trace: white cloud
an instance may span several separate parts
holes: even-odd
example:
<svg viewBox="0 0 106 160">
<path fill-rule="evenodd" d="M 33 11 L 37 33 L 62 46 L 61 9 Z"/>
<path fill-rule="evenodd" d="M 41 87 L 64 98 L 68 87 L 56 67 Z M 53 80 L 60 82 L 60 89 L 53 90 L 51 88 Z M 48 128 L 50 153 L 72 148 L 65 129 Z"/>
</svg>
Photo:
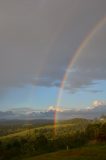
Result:
<svg viewBox="0 0 106 160">
<path fill-rule="evenodd" d="M 105 105 L 106 105 L 106 103 L 104 101 L 98 100 L 94 100 L 96 101 L 93 101 L 92 105 L 94 108 L 97 107 L 101 107 Z"/>
<path fill-rule="evenodd" d="M 48 109 L 48 111 L 52 111 L 61 112 L 63 111 L 61 107 L 49 106 Z"/>
</svg>

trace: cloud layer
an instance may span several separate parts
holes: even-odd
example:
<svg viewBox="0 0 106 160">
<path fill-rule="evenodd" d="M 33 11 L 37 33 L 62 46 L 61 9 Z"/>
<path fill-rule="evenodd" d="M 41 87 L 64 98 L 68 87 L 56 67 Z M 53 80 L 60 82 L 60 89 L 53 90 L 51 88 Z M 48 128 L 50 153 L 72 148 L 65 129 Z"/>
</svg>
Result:
<svg viewBox="0 0 106 160">
<path fill-rule="evenodd" d="M 10 87 L 21 87 L 28 84 L 51 87 L 49 86 L 55 86 L 59 87 L 64 74 L 70 61 L 73 57 L 76 50 L 86 36 L 92 29 L 106 14 L 106 0 L 73 0 L 52 0 L 54 1 L 47 0 L 43 1 L 43 0 L 36 1 L 30 0 L 23 0 L 19 1 L 13 0 L 1 0 L 0 3 L 0 92 Z M 106 64 L 105 62 L 106 58 L 106 54 L 105 52 L 106 48 L 105 44 L 106 40 L 106 24 L 103 27 L 88 46 L 83 51 L 83 55 L 78 61 L 76 65 L 76 71 L 71 74 L 71 80 L 69 77 L 68 87 L 66 87 L 70 90 L 74 90 L 78 88 L 92 84 L 96 80 L 106 80 Z"/>
<path fill-rule="evenodd" d="M 74 70 L 69 76 L 69 82 L 68 87 L 72 89 L 77 89 L 81 87 L 84 87 L 95 84 L 98 82 L 96 81 L 101 81 L 106 80 L 106 69 L 105 71 L 106 65 L 105 61 L 106 59 L 106 54 L 105 50 L 106 50 L 105 44 L 106 40 L 106 20 L 105 22 L 98 32 L 95 34 L 87 45 L 81 52 L 73 67 L 74 69 Z M 71 73 L 71 70 L 70 71 Z M 101 93 L 101 90 L 100 91 Z"/>
<path fill-rule="evenodd" d="M 55 112 L 56 114 L 56 119 L 59 120 L 69 119 L 76 118 L 86 118 L 91 119 L 99 117 L 103 115 L 106 115 L 106 103 L 102 102 L 104 101 L 99 100 L 95 100 L 89 108 L 81 109 L 77 110 L 79 109 L 68 109 L 62 110 L 62 109 L 58 107 L 56 109 L 54 106 L 50 106 L 49 105 L 48 110 L 40 111 L 41 110 L 36 110 L 29 108 L 21 108 L 11 109 L 8 111 L 2 112 L 4 111 L 0 111 L 0 120 L 4 120 L 17 119 L 17 120 L 19 119 L 23 120 L 38 119 L 52 119 L 53 121 Z"/>
</svg>

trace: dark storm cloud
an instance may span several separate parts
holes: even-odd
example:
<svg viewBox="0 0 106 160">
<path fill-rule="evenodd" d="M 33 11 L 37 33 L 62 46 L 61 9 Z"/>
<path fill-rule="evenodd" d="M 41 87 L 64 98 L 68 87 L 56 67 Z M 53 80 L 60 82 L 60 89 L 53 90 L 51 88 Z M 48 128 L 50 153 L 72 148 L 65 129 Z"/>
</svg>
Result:
<svg viewBox="0 0 106 160">
<path fill-rule="evenodd" d="M 73 58 L 75 50 L 76 50 L 83 40 L 84 38 L 92 29 L 106 14 L 106 1 L 104 0 L 53 0 L 2 0 L 0 2 L 0 86 L 1 90 L 5 89 L 9 87 L 21 87 L 25 85 L 30 84 L 44 86 L 59 86 L 63 76 L 67 68 L 69 61 Z M 95 58 L 95 62 L 92 60 L 88 65 L 84 60 L 83 65 L 85 69 L 84 73 L 82 67 L 79 63 L 79 68 L 80 78 L 74 73 L 71 83 L 68 88 L 79 88 L 86 85 L 92 84 L 93 80 L 106 79 L 105 73 L 106 63 L 104 63 L 105 55 L 105 49 L 104 40 L 106 40 L 102 38 L 100 42 L 96 42 L 103 46 L 102 49 L 103 54 L 100 55 L 101 50 L 97 53 L 94 50 Z M 96 63 L 97 60 L 101 57 L 101 63 Z M 95 64 L 94 70 L 91 70 L 94 64 Z M 85 72 L 88 68 L 90 73 Z M 95 71 L 96 66 L 97 64 L 97 71 Z M 85 73 L 88 75 L 85 77 Z M 73 78 L 76 77 L 76 80 Z"/>
</svg>

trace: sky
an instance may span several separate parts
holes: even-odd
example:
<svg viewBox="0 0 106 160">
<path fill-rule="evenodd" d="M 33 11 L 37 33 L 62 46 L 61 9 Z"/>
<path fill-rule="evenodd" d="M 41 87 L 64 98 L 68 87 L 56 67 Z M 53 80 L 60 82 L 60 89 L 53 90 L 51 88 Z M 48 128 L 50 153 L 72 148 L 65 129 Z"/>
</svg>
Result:
<svg viewBox="0 0 106 160">
<path fill-rule="evenodd" d="M 63 91 L 60 100 L 60 106 L 64 108 L 82 108 L 90 106 L 94 100 L 105 101 L 106 99 L 106 0 L 35 0 L 0 0 L 0 109 L 31 107 L 37 109 L 45 109 L 49 106 L 56 106 L 61 90 L 61 84 L 64 78 L 65 73 L 68 72 L 68 76 L 62 89 Z M 76 60 L 75 57 L 78 49 L 86 42 L 78 54 Z M 69 69 L 70 62 L 71 62 L 73 62 Z"/>
</svg>

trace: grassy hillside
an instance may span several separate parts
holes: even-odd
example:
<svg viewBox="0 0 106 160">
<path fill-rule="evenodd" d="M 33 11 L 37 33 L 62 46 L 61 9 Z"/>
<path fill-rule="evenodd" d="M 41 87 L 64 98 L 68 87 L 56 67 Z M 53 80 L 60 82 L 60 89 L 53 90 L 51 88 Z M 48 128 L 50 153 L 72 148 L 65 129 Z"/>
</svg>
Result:
<svg viewBox="0 0 106 160">
<path fill-rule="evenodd" d="M 57 132 L 58 135 L 66 134 L 70 132 L 71 134 L 74 131 L 80 130 L 84 130 L 86 126 L 90 123 L 91 123 L 91 120 L 83 119 L 76 118 L 76 119 L 69 120 L 65 121 L 61 121 L 56 124 Z M 16 137 L 23 137 L 29 135 L 27 134 L 33 135 L 33 134 L 35 131 L 36 128 L 36 132 L 44 132 L 48 130 L 52 130 L 50 131 L 53 132 L 54 127 L 51 123 L 50 125 L 38 126 L 34 128 L 30 129 L 32 128 L 29 129 L 29 128 L 19 132 L 8 134 L 10 135 L 2 136 L 1 135 L 0 140 L 4 140 Z"/>
<path fill-rule="evenodd" d="M 30 128 L 26 130 L 17 133 L 6 135 L 8 136 L 2 136 L 0 139 L 0 160 L 19 160 L 17 159 L 24 160 L 39 160 L 37 159 L 46 160 L 51 160 L 55 159 L 60 160 L 90 160 L 93 155 L 93 160 L 98 160 L 103 156 L 103 160 L 106 160 L 105 156 L 106 144 L 106 124 L 103 120 L 101 121 L 93 121 L 82 119 L 75 119 L 73 120 L 58 122 L 56 128 L 56 134 L 54 134 L 54 126 L 50 124 L 50 125 L 41 126 L 33 128 Z M 91 142 L 95 142 L 99 144 L 100 145 L 91 145 L 87 146 L 87 144 L 91 144 Z M 26 159 L 24 159 L 29 157 L 33 158 Z M 95 159 L 95 155 L 97 155 L 96 159 Z M 75 149 L 75 148 L 79 148 L 80 149 Z M 42 155 L 43 156 L 38 156 L 38 155 Z M 67 149 L 68 147 L 68 151 L 66 151 Z M 105 143 L 105 145 L 102 144 Z"/>
<path fill-rule="evenodd" d="M 22 160 L 106 160 L 106 144 L 103 145 L 102 143 L 101 145 L 99 144 L 97 145 L 90 145 L 80 148 L 74 149 L 67 151 L 61 151 L 53 153 L 45 154 L 43 155 L 30 158 L 24 159 Z"/>
</svg>

